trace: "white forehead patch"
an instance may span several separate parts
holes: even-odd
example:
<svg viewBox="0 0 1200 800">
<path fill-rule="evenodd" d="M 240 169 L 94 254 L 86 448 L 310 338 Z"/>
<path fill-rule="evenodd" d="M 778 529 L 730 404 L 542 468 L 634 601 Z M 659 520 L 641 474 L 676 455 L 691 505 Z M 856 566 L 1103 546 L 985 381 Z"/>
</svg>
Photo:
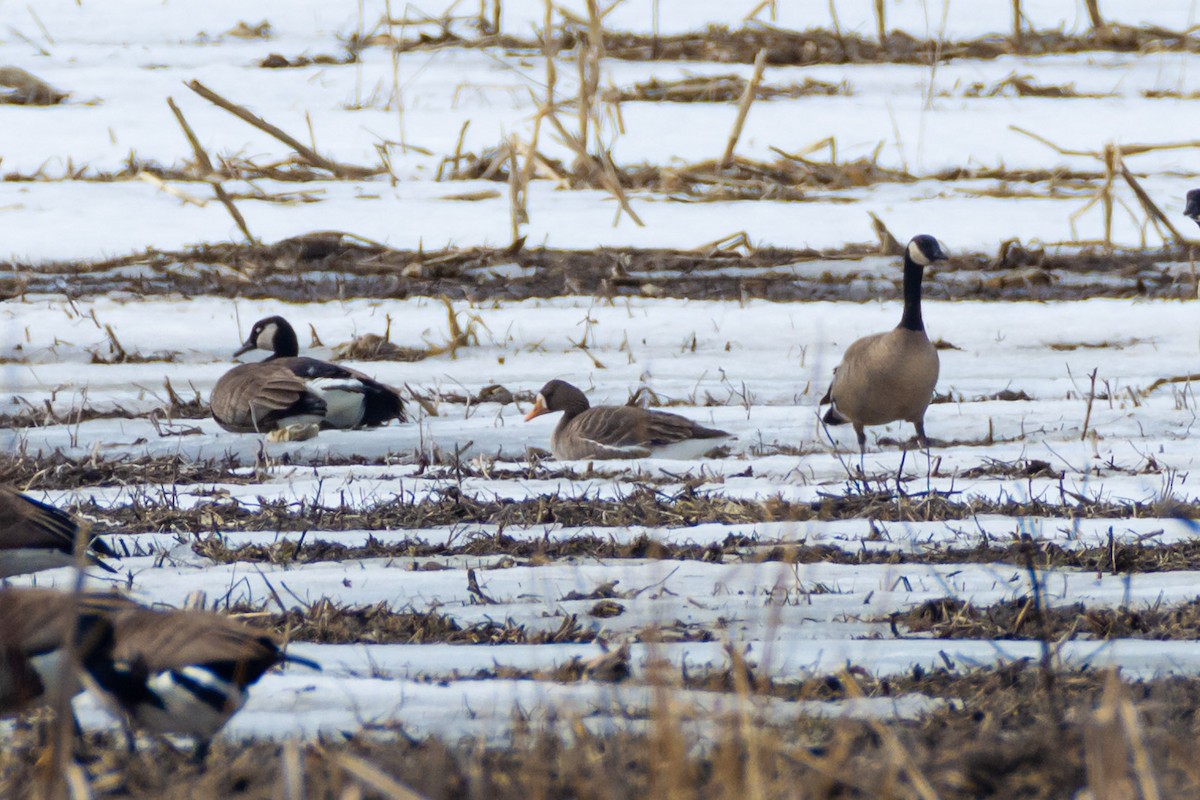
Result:
<svg viewBox="0 0 1200 800">
<path fill-rule="evenodd" d="M 536 403 L 546 407 L 547 404 L 544 396 L 540 391 L 536 397 Z"/>
</svg>

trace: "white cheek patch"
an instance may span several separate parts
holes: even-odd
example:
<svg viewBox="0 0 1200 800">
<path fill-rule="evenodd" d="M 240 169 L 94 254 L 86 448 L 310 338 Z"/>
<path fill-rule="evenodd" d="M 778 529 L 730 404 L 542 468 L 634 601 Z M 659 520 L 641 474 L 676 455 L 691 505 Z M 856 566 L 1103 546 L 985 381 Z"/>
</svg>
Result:
<svg viewBox="0 0 1200 800">
<path fill-rule="evenodd" d="M 274 342 L 277 330 L 277 324 L 271 323 L 262 330 L 256 339 L 256 343 L 258 348 L 266 350 L 274 350 Z"/>
<path fill-rule="evenodd" d="M 928 266 L 931 262 L 922 251 L 915 241 L 911 241 L 908 246 L 908 256 L 913 262 L 921 266 Z"/>
</svg>

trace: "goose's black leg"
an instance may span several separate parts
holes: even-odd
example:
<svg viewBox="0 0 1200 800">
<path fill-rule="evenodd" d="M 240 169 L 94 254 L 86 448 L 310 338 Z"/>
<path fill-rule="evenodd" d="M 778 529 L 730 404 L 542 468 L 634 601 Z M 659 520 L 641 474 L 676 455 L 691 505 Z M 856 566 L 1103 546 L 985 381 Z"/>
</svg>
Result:
<svg viewBox="0 0 1200 800">
<path fill-rule="evenodd" d="M 201 739 L 196 742 L 191 758 L 191 763 L 197 765 L 202 765 L 206 759 L 211 747 L 211 739 Z"/>
<path fill-rule="evenodd" d="M 926 435 L 923 419 L 924 418 L 914 421 L 914 426 L 916 431 L 918 442 L 922 448 L 928 451 L 930 447 L 930 443 Z"/>
</svg>

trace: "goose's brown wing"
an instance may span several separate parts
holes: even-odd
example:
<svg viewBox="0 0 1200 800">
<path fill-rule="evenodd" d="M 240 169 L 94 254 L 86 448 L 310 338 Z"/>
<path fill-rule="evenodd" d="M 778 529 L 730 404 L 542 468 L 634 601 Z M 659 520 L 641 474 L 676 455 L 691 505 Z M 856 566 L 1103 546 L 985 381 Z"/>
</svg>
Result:
<svg viewBox="0 0 1200 800">
<path fill-rule="evenodd" d="M 227 662 L 264 662 L 258 674 L 280 658 L 278 647 L 270 633 L 253 629 L 211 613 L 196 611 L 157 611 L 140 607 L 126 610 L 114 616 L 114 633 L 116 641 L 113 655 L 117 660 L 140 664 L 151 673 L 197 665 L 206 665 Z"/>
<path fill-rule="evenodd" d="M 632 406 L 604 406 L 590 409 L 576 416 L 569 424 L 570 431 L 579 438 L 614 448 L 643 448 L 666 445 L 695 438 L 710 438 L 728 435 L 723 431 L 707 428 L 698 425 L 691 420 L 677 414 L 648 410 Z"/>
<path fill-rule="evenodd" d="M 241 432 L 270 431 L 278 418 L 305 413 L 323 415 L 325 410 L 324 401 L 309 392 L 305 381 L 284 365 L 273 362 L 259 362 L 241 365 L 230 370 L 219 380 L 213 390 L 210 404 L 214 418 L 226 429 Z"/>
<path fill-rule="evenodd" d="M 29 498 L 8 487 L 0 487 L 0 549 L 13 549 L 30 547 L 56 549 L 68 554 L 73 552 L 78 525 L 71 515 L 55 507 Z"/>
<path fill-rule="evenodd" d="M 0 590 L 0 650 L 12 650 L 31 655 L 49 652 L 63 645 L 73 615 L 82 618 L 108 619 L 121 612 L 136 607 L 131 601 L 117 595 L 93 593 L 82 593 L 74 604 L 70 594 L 51 589 L 35 588 L 8 588 Z"/>
</svg>

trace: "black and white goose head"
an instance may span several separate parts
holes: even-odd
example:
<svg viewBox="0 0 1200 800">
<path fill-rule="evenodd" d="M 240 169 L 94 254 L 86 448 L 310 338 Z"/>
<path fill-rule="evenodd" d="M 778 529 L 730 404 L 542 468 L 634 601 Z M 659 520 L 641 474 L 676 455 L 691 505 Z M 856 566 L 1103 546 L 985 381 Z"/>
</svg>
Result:
<svg viewBox="0 0 1200 800">
<path fill-rule="evenodd" d="M 1200 226 L 1200 189 L 1194 189 L 1187 192 L 1186 197 L 1185 208 L 1183 214 L 1195 222 Z"/>
<path fill-rule="evenodd" d="M 934 237 L 923 233 L 912 238 L 906 249 L 906 259 L 919 266 L 925 267 L 937 261 L 949 259 L 944 246 Z"/>
<path fill-rule="evenodd" d="M 271 358 L 293 357 L 299 354 L 298 340 L 294 328 L 283 317 L 276 315 L 259 320 L 253 326 L 244 344 L 232 355 L 236 358 L 252 350 L 261 349 L 271 353 Z"/>
</svg>

